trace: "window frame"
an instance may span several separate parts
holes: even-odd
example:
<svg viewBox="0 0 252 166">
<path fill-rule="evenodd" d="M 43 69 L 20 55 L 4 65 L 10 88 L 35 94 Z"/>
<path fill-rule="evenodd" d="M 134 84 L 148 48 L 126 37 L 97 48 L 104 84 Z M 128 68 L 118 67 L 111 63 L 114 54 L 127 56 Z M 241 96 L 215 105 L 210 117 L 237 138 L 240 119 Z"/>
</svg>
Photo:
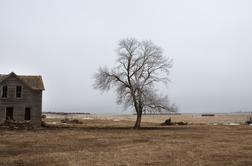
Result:
<svg viewBox="0 0 252 166">
<path fill-rule="evenodd" d="M 2 85 L 1 88 L 1 98 L 4 99 L 8 99 L 9 95 L 8 90 L 8 88 L 9 90 L 8 85 Z M 6 87 L 6 97 L 3 97 L 4 91 L 4 89 L 2 88 Z"/>
<path fill-rule="evenodd" d="M 8 107 L 5 107 L 5 120 L 14 120 L 14 107 L 10 106 L 6 106 Z M 10 119 L 8 119 L 7 115 L 8 109 L 11 109 L 12 111 L 11 115 L 12 115 Z"/>
<path fill-rule="evenodd" d="M 25 121 L 31 121 L 31 119 L 32 107 L 25 107 L 24 118 Z M 29 111 L 29 119 L 26 119 L 26 115 L 27 117 L 26 112 L 27 111 Z"/>
<path fill-rule="evenodd" d="M 15 98 L 19 99 L 23 97 L 23 86 L 21 85 L 16 85 L 15 94 Z M 17 97 L 17 87 L 21 87 L 20 97 Z"/>
</svg>

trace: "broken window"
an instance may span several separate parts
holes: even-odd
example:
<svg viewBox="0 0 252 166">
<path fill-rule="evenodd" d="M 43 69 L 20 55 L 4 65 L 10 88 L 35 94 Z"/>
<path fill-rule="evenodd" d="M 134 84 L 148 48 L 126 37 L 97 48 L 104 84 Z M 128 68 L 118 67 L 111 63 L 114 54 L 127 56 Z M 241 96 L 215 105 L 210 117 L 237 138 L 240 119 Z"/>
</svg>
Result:
<svg viewBox="0 0 252 166">
<path fill-rule="evenodd" d="M 25 109 L 25 120 L 31 120 L 31 108 L 27 107 Z"/>
<path fill-rule="evenodd" d="M 7 94 L 8 88 L 7 86 L 3 86 L 2 89 L 2 98 L 7 98 Z"/>
<path fill-rule="evenodd" d="M 16 98 L 21 98 L 22 94 L 22 86 L 16 86 Z"/>
<path fill-rule="evenodd" d="M 6 120 L 13 120 L 13 107 L 7 107 L 6 110 Z"/>
</svg>

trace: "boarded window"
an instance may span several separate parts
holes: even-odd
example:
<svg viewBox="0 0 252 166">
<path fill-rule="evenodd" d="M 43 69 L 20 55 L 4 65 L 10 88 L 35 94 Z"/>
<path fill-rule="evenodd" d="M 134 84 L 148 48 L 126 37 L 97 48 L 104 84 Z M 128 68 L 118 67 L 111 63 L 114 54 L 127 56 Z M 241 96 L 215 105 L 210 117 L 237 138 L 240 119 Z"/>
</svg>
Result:
<svg viewBox="0 0 252 166">
<path fill-rule="evenodd" d="M 22 86 L 16 86 L 16 98 L 21 98 L 22 94 Z"/>
<path fill-rule="evenodd" d="M 13 120 L 13 107 L 7 107 L 6 110 L 6 120 Z"/>
<path fill-rule="evenodd" d="M 8 87 L 7 86 L 3 86 L 2 89 L 2 98 L 7 98 L 7 97 L 8 93 L 7 95 L 8 89 Z"/>
<path fill-rule="evenodd" d="M 27 107 L 25 109 L 25 120 L 31 120 L 31 108 Z"/>
</svg>

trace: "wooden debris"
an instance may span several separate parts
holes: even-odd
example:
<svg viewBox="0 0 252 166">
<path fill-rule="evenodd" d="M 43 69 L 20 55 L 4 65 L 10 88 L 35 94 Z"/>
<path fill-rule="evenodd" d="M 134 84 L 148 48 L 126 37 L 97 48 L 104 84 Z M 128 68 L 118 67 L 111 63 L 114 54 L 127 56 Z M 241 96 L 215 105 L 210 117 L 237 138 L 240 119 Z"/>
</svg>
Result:
<svg viewBox="0 0 252 166">
<path fill-rule="evenodd" d="M 7 120 L 2 124 L 0 125 L 0 129 L 4 129 L 17 130 L 21 129 L 22 130 L 29 130 L 34 129 L 34 126 L 29 122 L 31 121 L 17 121 L 11 120 Z"/>
<path fill-rule="evenodd" d="M 249 126 L 250 125 L 252 124 L 252 117 L 250 117 L 248 121 L 246 122 Z"/>
<path fill-rule="evenodd" d="M 70 124 L 82 124 L 84 123 L 77 119 L 70 119 L 66 118 L 60 121 L 63 123 Z"/>
<path fill-rule="evenodd" d="M 215 116 L 215 114 L 203 114 L 200 116 Z"/>
<path fill-rule="evenodd" d="M 172 122 L 171 119 L 170 117 L 169 119 L 165 120 L 166 121 L 160 124 L 162 126 L 166 126 L 169 125 L 167 126 L 172 125 L 188 125 L 188 123 L 186 122 L 180 121 L 182 122 Z"/>
</svg>

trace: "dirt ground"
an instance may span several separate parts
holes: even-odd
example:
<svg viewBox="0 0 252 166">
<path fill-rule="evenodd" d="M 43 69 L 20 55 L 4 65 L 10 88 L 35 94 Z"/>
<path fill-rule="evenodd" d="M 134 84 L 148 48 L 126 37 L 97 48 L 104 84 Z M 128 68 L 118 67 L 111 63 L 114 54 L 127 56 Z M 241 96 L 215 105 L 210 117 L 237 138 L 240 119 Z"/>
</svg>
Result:
<svg viewBox="0 0 252 166">
<path fill-rule="evenodd" d="M 135 130 L 131 129 L 134 122 L 125 120 L 107 120 L 103 119 L 83 120 L 83 124 L 79 125 L 59 125 L 59 119 L 48 119 L 47 122 L 51 124 L 51 128 L 45 128 L 27 131 L 23 130 L 12 131 L 8 130 L 0 130 L 0 165 L 15 165 L 19 166 L 40 165 L 47 166 L 54 165 L 58 166 L 73 165 L 92 165 L 111 166 L 115 165 L 126 166 L 144 166 L 191 165 L 243 165 L 245 166 L 252 165 L 252 127 L 245 125 L 234 126 L 222 125 L 208 125 L 199 123 L 185 126 L 174 126 L 162 127 L 157 123 L 149 122 L 146 117 L 140 130 Z"/>
<path fill-rule="evenodd" d="M 143 115 L 142 121 L 144 122 L 159 123 L 164 122 L 166 119 L 171 118 L 173 122 L 183 121 L 195 124 L 210 124 L 219 123 L 217 124 L 223 123 L 227 123 L 231 122 L 236 123 L 243 123 L 248 120 L 249 120 L 249 117 L 252 117 L 252 113 L 238 113 L 230 114 L 232 113 L 229 113 L 225 114 L 214 114 L 216 115 L 212 117 L 210 116 L 206 117 L 202 117 L 201 114 L 192 114 L 172 115 Z M 100 120 L 124 121 L 135 121 L 137 116 L 128 114 L 122 115 L 99 114 L 83 115 L 78 115 L 70 114 L 66 116 L 65 115 L 47 114 L 48 119 L 62 119 L 66 117 L 69 118 L 73 118 L 87 120 L 87 119 Z"/>
</svg>

